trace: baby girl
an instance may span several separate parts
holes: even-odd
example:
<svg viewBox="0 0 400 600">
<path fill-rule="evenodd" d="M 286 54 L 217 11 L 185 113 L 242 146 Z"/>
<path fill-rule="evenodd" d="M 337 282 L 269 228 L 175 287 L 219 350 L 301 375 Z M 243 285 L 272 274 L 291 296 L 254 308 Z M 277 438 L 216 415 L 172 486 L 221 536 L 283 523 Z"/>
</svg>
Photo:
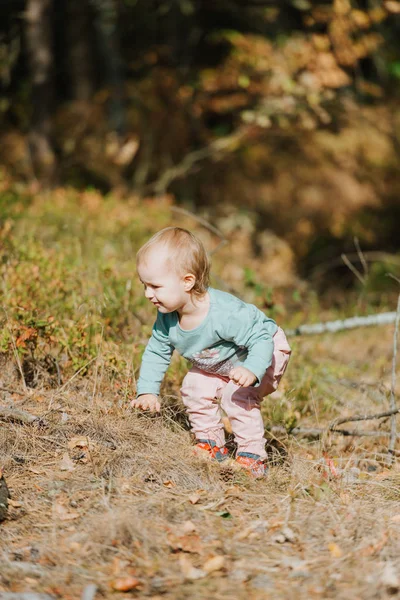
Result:
<svg viewBox="0 0 400 600">
<path fill-rule="evenodd" d="M 151 411 L 160 411 L 159 393 L 161 383 L 175 349 L 193 365 L 182 382 L 181 392 L 198 450 L 221 462 L 228 457 L 220 406 L 229 418 L 237 447 L 236 462 L 256 478 L 266 474 L 266 457 L 263 421 L 260 408 L 262 399 L 276 389 L 289 361 L 291 350 L 283 332 L 276 323 L 253 305 L 246 303 L 232 295 L 209 287 L 210 264 L 205 250 L 200 240 L 187 230 L 176 227 L 169 227 L 157 233 L 137 253 L 137 269 L 147 299 L 157 307 L 158 314 L 150 339 L 143 355 L 137 389 L 137 398 L 132 401 L 132 406 Z"/>
</svg>

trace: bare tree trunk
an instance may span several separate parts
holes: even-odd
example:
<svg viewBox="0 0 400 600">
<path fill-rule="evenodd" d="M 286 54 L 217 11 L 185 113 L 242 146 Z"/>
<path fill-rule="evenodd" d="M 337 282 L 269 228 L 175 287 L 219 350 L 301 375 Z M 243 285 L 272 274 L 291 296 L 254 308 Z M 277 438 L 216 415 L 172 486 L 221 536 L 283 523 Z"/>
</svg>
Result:
<svg viewBox="0 0 400 600">
<path fill-rule="evenodd" d="M 104 76 L 105 82 L 110 91 L 109 115 L 110 125 L 113 131 L 115 131 L 121 136 L 125 134 L 126 130 L 125 109 L 123 99 L 123 73 L 122 62 L 119 48 L 117 3 L 113 0 L 92 0 L 92 4 L 96 11 L 96 17 L 95 22 L 99 43 L 99 48 L 104 66 Z"/>
<path fill-rule="evenodd" d="M 93 74 L 94 76 L 92 51 L 91 44 L 91 20 L 89 0 L 67 0 L 66 6 L 67 14 L 67 21 L 68 67 L 70 75 L 72 98 L 76 100 L 88 101 L 92 96 L 94 91 Z"/>
<path fill-rule="evenodd" d="M 32 105 L 31 129 L 29 139 L 33 166 L 37 177 L 46 185 L 53 184 L 55 176 L 56 162 L 51 140 L 53 96 L 53 83 L 52 78 L 53 62 L 52 29 L 51 17 L 52 9 L 52 0 L 28 0 L 26 11 L 26 36 L 29 58 L 32 90 L 31 95 Z"/>
</svg>

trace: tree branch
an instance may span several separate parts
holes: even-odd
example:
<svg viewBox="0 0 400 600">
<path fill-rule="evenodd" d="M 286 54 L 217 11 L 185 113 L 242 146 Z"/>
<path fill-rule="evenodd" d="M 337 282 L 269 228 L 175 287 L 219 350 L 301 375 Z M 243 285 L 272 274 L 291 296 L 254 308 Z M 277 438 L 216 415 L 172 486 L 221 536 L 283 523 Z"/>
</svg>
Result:
<svg viewBox="0 0 400 600">
<path fill-rule="evenodd" d="M 351 329 L 359 327 L 370 326 L 385 325 L 390 324 L 396 321 L 396 312 L 386 312 L 375 315 L 370 315 L 363 317 L 353 317 L 341 320 L 330 321 L 323 323 L 319 323 L 308 325 L 302 325 L 294 329 L 285 331 L 286 335 L 290 336 L 319 334 L 327 332 L 333 333 L 339 331 Z"/>
</svg>

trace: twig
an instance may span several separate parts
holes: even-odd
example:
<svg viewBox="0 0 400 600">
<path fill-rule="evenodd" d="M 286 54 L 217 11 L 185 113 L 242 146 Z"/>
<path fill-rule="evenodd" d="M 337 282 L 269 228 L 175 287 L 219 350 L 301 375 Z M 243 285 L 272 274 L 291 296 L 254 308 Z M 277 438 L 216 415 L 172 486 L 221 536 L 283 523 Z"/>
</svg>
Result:
<svg viewBox="0 0 400 600">
<path fill-rule="evenodd" d="M 322 323 L 318 323 L 309 325 L 303 325 L 291 330 L 285 330 L 286 335 L 290 336 L 319 334 L 327 332 L 333 333 L 339 331 L 351 329 L 359 327 L 391 324 L 396 321 L 397 312 L 386 312 L 374 315 L 369 315 L 365 317 L 353 317 L 341 320 L 330 321 Z"/>
<path fill-rule="evenodd" d="M 172 211 L 180 213 L 193 219 L 197 221 L 210 231 L 220 238 L 221 240 L 225 240 L 225 236 L 223 235 L 221 231 L 202 217 L 182 207 L 175 206 L 171 206 Z"/>
<path fill-rule="evenodd" d="M 0 390 L 11 394 L 16 394 L 21 396 L 25 396 L 27 394 L 24 392 L 20 392 L 16 390 L 10 388 L 2 387 L 1 385 Z"/>
<path fill-rule="evenodd" d="M 357 252 L 359 258 L 363 268 L 365 278 L 368 274 L 368 265 L 360 246 L 359 241 L 357 237 L 354 237 L 354 242 Z"/>
<path fill-rule="evenodd" d="M 345 264 L 359 280 L 364 286 L 365 283 L 365 277 L 363 277 L 356 267 L 352 264 L 345 254 L 341 254 L 342 259 Z"/>
<path fill-rule="evenodd" d="M 391 456 L 391 462 L 393 462 L 395 445 L 396 443 L 396 415 L 395 417 L 396 407 L 395 389 L 396 381 L 396 370 L 397 348 L 398 331 L 399 327 L 400 311 L 400 296 L 399 294 L 398 299 L 393 344 L 392 372 L 391 384 L 390 403 L 390 407 L 393 413 L 391 420 L 391 433 L 389 445 L 389 453 Z"/>
<path fill-rule="evenodd" d="M 400 412 L 400 409 L 396 408 L 391 409 L 391 410 L 381 413 L 369 415 L 356 415 L 348 417 L 340 418 L 335 420 L 329 425 L 328 429 L 332 431 L 339 425 L 349 422 L 354 422 L 358 421 L 371 420 L 383 418 L 394 415 Z"/>
<path fill-rule="evenodd" d="M 202 217 L 183 208 L 182 207 L 172 206 L 171 210 L 185 215 L 191 217 L 202 225 L 207 229 L 218 237 L 219 237 L 220 241 L 216 247 L 208 253 L 211 255 L 215 254 L 219 249 L 228 243 L 228 242 L 223 233 L 208 221 Z"/>
<path fill-rule="evenodd" d="M 304 427 L 296 427 L 288 431 L 284 426 L 273 426 L 271 430 L 267 430 L 267 434 L 270 431 L 275 434 L 279 434 L 298 435 L 306 437 L 317 438 L 328 433 L 326 428 Z M 381 437 L 390 436 L 390 432 L 386 431 L 362 431 L 356 430 L 334 429 L 333 430 L 327 430 L 332 433 L 340 434 L 344 436 L 363 437 Z M 400 439 L 400 435 L 396 433 L 396 438 Z"/>
<path fill-rule="evenodd" d="M 207 158 L 211 157 L 215 159 L 218 155 L 222 156 L 226 153 L 236 150 L 240 141 L 244 138 L 246 134 L 245 130 L 240 131 L 215 140 L 206 146 L 188 153 L 179 163 L 165 170 L 157 180 L 146 187 L 158 194 L 162 194 L 166 192 L 170 184 L 176 179 L 183 177 L 192 171 L 195 164 L 202 161 Z"/>
<path fill-rule="evenodd" d="M 35 422 L 40 422 L 41 418 L 24 411 L 17 409 L 13 409 L 5 407 L 0 407 L 0 419 L 14 421 L 23 423 L 27 424 L 31 424 Z"/>
<path fill-rule="evenodd" d="M 365 262 L 377 262 L 388 263 L 396 265 L 400 265 L 400 258 L 399 256 L 377 251 L 371 251 L 362 253 Z M 342 257 L 337 257 L 316 267 L 311 274 L 312 279 L 320 277 L 330 270 L 342 264 Z M 361 256 L 357 253 L 348 253 L 346 258 L 352 261 L 361 261 Z"/>
</svg>

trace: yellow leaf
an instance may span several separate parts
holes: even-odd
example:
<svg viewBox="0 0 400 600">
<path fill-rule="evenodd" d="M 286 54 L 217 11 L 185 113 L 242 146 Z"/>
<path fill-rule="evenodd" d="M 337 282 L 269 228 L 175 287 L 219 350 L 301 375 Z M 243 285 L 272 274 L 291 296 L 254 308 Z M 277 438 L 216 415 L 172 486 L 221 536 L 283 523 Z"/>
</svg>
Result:
<svg viewBox="0 0 400 600">
<path fill-rule="evenodd" d="M 341 558 L 343 554 L 342 550 L 341 549 L 336 543 L 333 542 L 328 544 L 328 548 L 333 558 Z"/>
</svg>

